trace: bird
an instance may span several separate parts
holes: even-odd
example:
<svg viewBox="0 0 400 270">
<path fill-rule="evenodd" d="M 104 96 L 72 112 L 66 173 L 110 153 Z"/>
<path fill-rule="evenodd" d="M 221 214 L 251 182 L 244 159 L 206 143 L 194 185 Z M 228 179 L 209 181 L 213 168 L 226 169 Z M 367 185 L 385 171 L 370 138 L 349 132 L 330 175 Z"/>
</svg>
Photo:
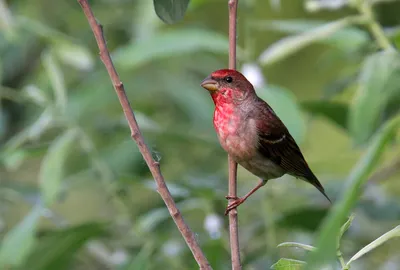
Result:
<svg viewBox="0 0 400 270">
<path fill-rule="evenodd" d="M 231 201 L 226 208 L 225 215 L 243 203 L 255 192 L 270 180 L 288 174 L 305 181 L 311 184 L 319 190 L 329 202 L 331 202 L 322 185 L 309 167 L 299 147 L 285 125 L 268 104 L 257 95 L 253 86 L 241 72 L 231 69 L 221 69 L 213 72 L 201 82 L 201 86 L 209 92 L 215 105 L 213 124 L 222 148 L 231 156 L 234 161 L 259 178 L 260 182 L 243 197 L 237 197 L 225 196 Z"/>
</svg>

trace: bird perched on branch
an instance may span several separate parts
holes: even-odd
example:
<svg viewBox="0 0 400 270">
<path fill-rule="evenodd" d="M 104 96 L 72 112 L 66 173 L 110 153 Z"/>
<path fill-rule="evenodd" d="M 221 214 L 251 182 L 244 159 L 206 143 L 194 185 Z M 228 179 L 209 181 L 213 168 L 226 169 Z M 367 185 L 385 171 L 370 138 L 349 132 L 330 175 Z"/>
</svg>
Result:
<svg viewBox="0 0 400 270">
<path fill-rule="evenodd" d="M 227 206 L 225 214 L 241 204 L 256 191 L 266 184 L 268 180 L 288 174 L 301 179 L 313 185 L 330 201 L 322 186 L 307 164 L 298 146 L 286 127 L 268 104 L 258 97 L 251 83 L 237 70 L 223 69 L 214 72 L 202 81 L 201 86 L 209 91 L 215 105 L 213 123 L 221 145 L 226 152 L 239 164 L 252 173 L 260 178 L 260 183 L 243 197 L 225 197 L 234 201 Z"/>
</svg>

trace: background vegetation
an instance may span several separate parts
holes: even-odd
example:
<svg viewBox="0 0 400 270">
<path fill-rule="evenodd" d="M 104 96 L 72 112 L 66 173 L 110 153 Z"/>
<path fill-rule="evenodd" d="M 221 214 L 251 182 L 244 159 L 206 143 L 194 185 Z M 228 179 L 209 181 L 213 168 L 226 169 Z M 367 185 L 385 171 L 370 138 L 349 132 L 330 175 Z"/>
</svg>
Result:
<svg viewBox="0 0 400 270">
<path fill-rule="evenodd" d="M 129 133 L 123 114 L 104 67 L 97 57 L 98 49 L 85 17 L 76 1 L 24 0 L 0 1 L 0 96 L 1 100 L 0 117 L 0 269 L 196 269 L 196 264 L 157 193 L 149 172 Z M 400 57 L 395 47 L 400 43 L 400 1 L 343 1 L 244 0 L 239 3 L 238 37 L 239 47 L 239 67 L 255 85 L 260 96 L 267 100 L 286 124 L 300 145 L 310 165 L 336 204 L 330 212 L 326 200 L 311 186 L 287 176 L 270 183 L 239 209 L 240 237 L 244 269 L 267 269 L 281 258 L 308 260 L 312 264 L 327 259 L 328 269 L 341 269 L 334 246 L 340 227 L 352 211 L 354 219 L 341 240 L 340 249 L 345 262 L 364 246 L 400 223 L 400 169 L 398 137 L 400 122 Z M 164 24 L 155 14 L 153 1 L 114 0 L 91 2 L 96 17 L 103 24 L 107 41 L 145 137 L 161 167 L 168 184 L 186 220 L 194 231 L 214 269 L 230 269 L 227 220 L 223 215 L 227 190 L 227 158 L 217 141 L 212 125 L 213 104 L 206 91 L 199 86 L 200 81 L 212 71 L 227 66 L 227 0 L 191 0 L 183 20 L 171 25 Z M 352 269 L 400 269 L 399 240 L 393 239 L 351 264 Z M 258 180 L 240 167 L 238 185 L 240 194 L 247 192 Z M 319 246 L 319 252 L 310 252 L 276 245 L 288 241 Z M 288 269 L 284 264 L 290 262 L 294 270 L 300 262 L 280 260 L 275 269 Z M 396 229 L 388 236 L 400 236 Z"/>
</svg>

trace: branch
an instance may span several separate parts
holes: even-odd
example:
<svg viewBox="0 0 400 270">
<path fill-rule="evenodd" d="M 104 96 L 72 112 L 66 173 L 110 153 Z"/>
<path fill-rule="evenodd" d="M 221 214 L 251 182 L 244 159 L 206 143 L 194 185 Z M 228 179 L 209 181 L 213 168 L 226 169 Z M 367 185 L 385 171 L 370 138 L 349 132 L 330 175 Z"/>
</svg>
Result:
<svg viewBox="0 0 400 270">
<path fill-rule="evenodd" d="M 232 270 L 241 270 L 240 251 L 239 244 L 238 221 L 237 209 L 236 208 L 229 211 L 229 222 L 230 240 L 231 254 Z M 229 18 L 229 69 L 236 69 L 236 34 L 237 14 L 237 10 L 238 0 L 228 0 Z M 237 197 L 237 163 L 231 158 L 233 157 L 228 156 L 229 172 L 229 190 L 228 194 L 232 197 Z"/>
<path fill-rule="evenodd" d="M 154 160 L 150 151 L 144 140 L 125 92 L 124 87 L 116 71 L 110 56 L 105 40 L 101 24 L 98 24 L 87 0 L 78 0 L 87 18 L 94 35 L 100 51 L 100 57 L 108 72 L 117 95 L 130 128 L 132 138 L 136 143 L 157 185 L 157 190 L 167 207 L 171 216 L 186 242 L 199 266 L 202 269 L 212 269 L 197 242 L 194 234 L 185 222 L 170 193 L 167 187 L 159 167 L 159 163 Z"/>
</svg>

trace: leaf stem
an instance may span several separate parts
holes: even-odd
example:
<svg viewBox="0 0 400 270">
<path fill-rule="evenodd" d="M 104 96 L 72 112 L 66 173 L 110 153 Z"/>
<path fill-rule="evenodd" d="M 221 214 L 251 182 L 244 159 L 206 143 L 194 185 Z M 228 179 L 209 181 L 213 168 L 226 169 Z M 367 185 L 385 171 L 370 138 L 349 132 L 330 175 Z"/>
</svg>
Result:
<svg viewBox="0 0 400 270">
<path fill-rule="evenodd" d="M 342 253 L 338 247 L 337 252 L 337 256 L 342 268 L 342 270 L 349 270 L 349 266 L 347 266 L 344 260 Z"/>
<path fill-rule="evenodd" d="M 344 260 L 343 255 L 340 249 L 340 243 L 343 236 L 346 231 L 348 230 L 352 223 L 355 216 L 354 214 L 351 214 L 348 219 L 341 228 L 337 239 L 337 249 L 336 251 L 337 257 L 341 265 L 342 269 L 343 270 L 349 270 L 350 268 L 351 267 L 347 265 Z"/>
<path fill-rule="evenodd" d="M 358 1 L 355 5 L 359 12 L 365 16 L 367 20 L 367 25 L 372 35 L 375 39 L 380 48 L 384 49 L 385 50 L 393 49 L 393 47 L 390 41 L 386 36 L 382 28 L 376 20 L 372 10 L 372 6 L 371 5 L 368 1 L 364 0 L 365 1 Z"/>
</svg>

